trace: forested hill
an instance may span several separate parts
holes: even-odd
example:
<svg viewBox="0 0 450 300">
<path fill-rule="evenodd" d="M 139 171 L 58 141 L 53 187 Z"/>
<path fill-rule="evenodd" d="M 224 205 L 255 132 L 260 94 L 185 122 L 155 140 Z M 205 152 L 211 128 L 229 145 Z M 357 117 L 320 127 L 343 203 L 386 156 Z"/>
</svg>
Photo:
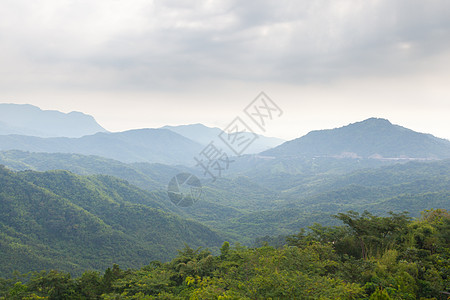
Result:
<svg viewBox="0 0 450 300">
<path fill-rule="evenodd" d="M 219 245 L 224 241 L 219 235 L 199 223 L 185 220 L 159 210 L 160 206 L 152 194 L 138 189 L 121 180 L 107 176 L 79 176 L 66 171 L 51 171 L 43 173 L 29 171 L 14 173 L 0 166 L 0 276 L 8 276 L 15 270 L 26 272 L 34 270 L 55 268 L 76 274 L 88 269 L 101 270 L 116 262 L 125 267 L 139 267 L 153 260 L 166 260 L 176 255 L 176 249 L 182 248 L 185 242 L 196 247 L 201 246 L 213 248 Z"/>
<path fill-rule="evenodd" d="M 162 164 L 138 163 L 128 164 L 119 161 L 97 156 L 65 153 L 33 153 L 16 150 L 0 151 L 0 163 L 12 170 L 18 171 L 29 170 L 39 171 L 58 170 L 66 170 L 81 175 L 85 175 L 102 174 L 117 177 L 128 181 L 134 185 L 146 190 L 166 189 L 168 183 L 173 176 L 183 171 L 189 171 L 188 167 L 176 166 L 171 166 Z"/>
<path fill-rule="evenodd" d="M 279 146 L 261 153 L 264 155 L 278 157 L 337 157 L 371 158 L 378 159 L 385 158 L 389 159 L 396 158 L 422 158 L 441 159 L 450 158 L 450 141 L 438 138 L 428 134 L 419 133 L 401 126 L 391 124 L 387 119 L 372 118 L 335 129 L 313 131 L 304 136 L 294 140 L 286 142 Z"/>
</svg>

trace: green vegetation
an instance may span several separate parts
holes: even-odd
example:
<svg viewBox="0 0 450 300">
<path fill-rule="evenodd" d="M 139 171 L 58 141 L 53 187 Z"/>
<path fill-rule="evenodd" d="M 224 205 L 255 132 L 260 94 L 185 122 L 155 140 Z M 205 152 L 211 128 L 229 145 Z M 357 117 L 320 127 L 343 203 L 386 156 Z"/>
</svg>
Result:
<svg viewBox="0 0 450 300">
<path fill-rule="evenodd" d="M 23 272 L 35 270 L 56 268 L 74 274 L 80 274 L 84 269 L 102 270 L 116 262 L 125 267 L 139 267 L 155 259 L 164 261 L 173 258 L 177 251 L 186 241 L 197 247 L 202 246 L 216 248 L 224 241 L 219 235 L 208 228 L 196 222 L 186 220 L 162 210 L 156 195 L 139 189 L 122 180 L 104 175 L 88 176 L 81 176 L 65 171 L 50 171 L 43 173 L 28 171 L 14 173 L 0 166 L 0 274 L 7 276 L 16 270 Z"/>
<path fill-rule="evenodd" d="M 103 273 L 87 271 L 74 279 L 70 274 L 54 270 L 29 273 L 25 275 L 16 274 L 14 278 L 0 280 L 0 299 L 440 299 L 444 292 L 450 291 L 450 214 L 445 209 L 424 211 L 420 219 L 412 220 L 405 214 L 390 213 L 387 217 L 375 216 L 367 212 L 360 214 L 355 212 L 341 213 L 334 217 L 345 224 L 340 226 L 327 227 L 316 224 L 294 235 L 287 237 L 285 246 L 277 248 L 265 245 L 257 248 L 248 248 L 238 245 L 230 246 L 229 242 L 224 242 L 217 257 L 202 248 L 193 249 L 186 245 L 171 262 L 153 261 L 143 268 L 123 270 L 115 264 Z"/>
<path fill-rule="evenodd" d="M 359 170 L 345 174 L 332 174 L 312 173 L 292 175 L 284 173 L 261 173 L 257 179 L 248 177 L 235 178 L 235 185 L 248 185 L 248 197 L 236 202 L 233 208 L 240 209 L 241 214 L 227 219 L 226 222 L 216 221 L 209 221 L 204 223 L 229 234 L 240 241 L 247 244 L 256 237 L 260 237 L 268 235 L 285 235 L 292 234 L 297 229 L 309 226 L 316 222 L 326 225 L 334 225 L 338 222 L 329 215 L 350 210 L 361 212 L 366 210 L 379 215 L 385 215 L 390 211 L 398 212 L 409 211 L 412 217 L 418 217 L 418 211 L 440 207 L 450 209 L 450 160 L 431 162 L 416 162 Z M 227 199 L 227 193 L 216 187 L 217 197 L 208 201 L 214 202 L 214 199 Z M 255 194 L 268 189 L 272 192 L 265 194 L 270 197 L 258 197 L 259 202 L 252 201 Z M 255 182 L 264 187 L 259 189 L 251 188 L 249 181 Z M 217 182 L 217 186 L 222 185 L 226 179 Z M 231 202 L 221 201 L 222 206 Z M 257 204 L 252 207 L 248 206 L 253 203 Z"/>
<path fill-rule="evenodd" d="M 151 192 L 151 200 L 148 205 L 175 214 L 182 218 L 195 220 L 220 232 L 222 236 L 231 241 L 238 241 L 248 246 L 252 245 L 256 238 L 268 235 L 290 235 L 300 228 L 310 226 L 316 221 L 326 225 L 333 225 L 337 222 L 329 215 L 350 210 L 362 212 L 366 210 L 379 215 L 385 215 L 391 210 L 395 212 L 410 211 L 412 217 L 417 217 L 419 211 L 437 207 L 450 208 L 450 160 L 423 162 L 414 162 L 367 168 L 373 162 L 326 158 L 310 160 L 293 160 L 277 159 L 255 164 L 255 168 L 245 164 L 245 156 L 235 163 L 231 171 L 236 172 L 213 183 L 198 174 L 204 187 L 204 198 L 191 207 L 180 208 L 173 205 L 168 198 L 166 190 L 168 183 L 173 176 L 180 172 L 195 172 L 195 170 L 179 166 L 175 167 L 158 164 L 139 163 L 129 164 L 99 157 L 69 154 L 32 153 L 17 151 L 0 152 L 0 162 L 15 170 L 32 169 L 42 171 L 53 169 L 66 169 L 81 175 L 92 174 L 105 174 L 119 177 L 140 188 Z M 134 197 L 133 201 L 144 205 L 148 204 Z M 248 167 L 247 171 L 243 173 L 237 172 Z M 149 195 L 143 191 L 137 194 Z M 149 197 L 138 196 L 144 200 Z"/>
<path fill-rule="evenodd" d="M 114 176 L 126 180 L 143 189 L 150 190 L 162 189 L 167 183 L 171 176 L 180 172 L 177 168 L 159 164 L 150 164 L 146 163 L 134 164 L 126 164 L 118 161 L 97 156 L 89 156 L 77 154 L 53 153 L 33 153 L 16 150 L 4 151 L 0 153 L 0 163 L 13 170 L 19 171 L 28 170 L 40 171 L 59 170 L 66 170 L 81 175 L 89 175 L 100 174 Z M 168 181 L 163 184 L 164 179 Z M 140 171 L 141 167 L 145 171 Z"/>
</svg>

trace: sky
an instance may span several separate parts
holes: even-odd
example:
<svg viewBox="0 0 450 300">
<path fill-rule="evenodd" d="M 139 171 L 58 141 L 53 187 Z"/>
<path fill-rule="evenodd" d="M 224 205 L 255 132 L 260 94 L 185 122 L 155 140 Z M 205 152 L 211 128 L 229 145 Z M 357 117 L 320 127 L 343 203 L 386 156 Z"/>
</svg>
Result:
<svg viewBox="0 0 450 300">
<path fill-rule="evenodd" d="M 450 0 L 364 0 L 298 0 L 222 1 L 200 0 L 133 1 L 111 0 L 0 0 L 0 103 L 27 103 L 64 112 L 79 111 L 93 115 L 102 126 L 111 131 L 195 123 L 224 128 L 238 116 L 245 120 L 244 108 L 263 90 L 284 113 L 267 122 L 264 132 L 254 126 L 254 132 L 286 139 L 296 138 L 312 130 L 338 127 L 372 117 L 387 118 L 393 123 L 450 140 Z"/>
</svg>

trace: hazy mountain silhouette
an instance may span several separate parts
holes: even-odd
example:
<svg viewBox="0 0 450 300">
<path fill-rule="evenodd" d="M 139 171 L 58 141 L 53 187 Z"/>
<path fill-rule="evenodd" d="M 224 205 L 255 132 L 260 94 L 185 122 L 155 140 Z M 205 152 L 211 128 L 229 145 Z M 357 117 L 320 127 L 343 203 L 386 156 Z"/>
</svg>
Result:
<svg viewBox="0 0 450 300">
<path fill-rule="evenodd" d="M 42 110 L 35 106 L 27 104 L 20 105 L 18 104 L 0 104 L 0 134 L 4 135 L 9 134 L 16 134 L 43 137 L 79 137 L 94 134 L 98 132 L 107 132 L 104 128 L 98 124 L 92 116 L 79 112 L 64 113 L 53 110 Z"/>
<path fill-rule="evenodd" d="M 99 133 L 78 138 L 44 138 L 20 135 L 0 135 L 0 150 L 18 150 L 36 152 L 59 153 L 75 153 L 89 155 L 95 155 L 118 160 L 124 162 L 156 162 L 168 164 L 194 164 L 193 157 L 199 153 L 203 147 L 199 144 L 176 133 L 166 129 L 140 129 L 114 133 Z"/>
<path fill-rule="evenodd" d="M 387 119 L 371 118 L 366 120 L 335 129 L 313 131 L 304 136 L 285 143 L 275 148 L 261 153 L 263 155 L 278 157 L 351 157 L 386 159 L 389 158 L 426 158 L 435 159 L 450 158 L 450 141 L 438 138 L 430 134 L 419 133 L 409 129 L 396 125 L 391 124 Z"/>
<path fill-rule="evenodd" d="M 208 127 L 202 124 L 188 124 L 190 125 L 169 126 L 165 126 L 162 128 L 168 129 L 186 137 L 201 144 L 207 146 L 210 142 L 214 141 L 214 144 L 217 145 L 226 150 L 228 150 L 227 146 L 217 137 L 222 133 L 226 136 L 226 135 L 221 129 Z M 267 150 L 282 144 L 284 140 L 277 138 L 271 137 L 267 137 L 262 135 L 258 135 L 258 138 L 245 150 L 245 154 L 252 154 Z M 246 138 L 254 135 L 251 133 L 242 133 L 245 139 Z"/>
</svg>

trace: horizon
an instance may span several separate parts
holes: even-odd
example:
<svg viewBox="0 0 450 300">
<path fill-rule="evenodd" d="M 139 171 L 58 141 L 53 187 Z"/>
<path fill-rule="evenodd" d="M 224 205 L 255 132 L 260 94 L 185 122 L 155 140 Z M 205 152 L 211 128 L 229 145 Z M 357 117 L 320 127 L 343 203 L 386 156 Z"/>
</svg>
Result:
<svg viewBox="0 0 450 300">
<path fill-rule="evenodd" d="M 371 1 L 363 4 L 355 0 L 298 2 L 291 0 L 280 1 L 239 2 L 228 0 L 218 2 L 198 1 L 188 4 L 181 1 L 137 1 L 132 3 L 101 0 L 87 3 L 46 0 L 30 5 L 26 0 L 0 3 L 0 45 L 2 49 L 0 81 L 0 102 L 29 103 L 44 109 L 52 109 L 64 112 L 81 111 L 94 116 L 101 125 L 111 131 L 201 122 L 212 127 L 225 128 L 262 90 L 283 110 L 283 116 L 268 126 L 264 134 L 289 140 L 313 130 L 340 127 L 351 121 L 377 116 L 416 131 L 450 139 L 450 17 L 450 1 L 440 0 L 431 2 L 387 1 Z"/>
<path fill-rule="evenodd" d="M 74 111 L 64 112 L 54 109 L 43 109 L 35 105 L 28 103 L 19 104 L 15 103 L 0 103 L 0 105 L 4 104 L 23 105 L 27 105 L 35 107 L 43 111 L 50 111 L 63 113 L 67 115 L 73 113 L 80 113 L 84 115 L 92 117 L 100 126 L 108 132 L 113 133 L 121 132 L 125 131 L 145 129 L 164 129 L 163 127 L 167 126 L 174 127 L 180 126 L 201 125 L 206 127 L 211 128 L 219 129 L 223 131 L 224 129 L 217 126 L 211 126 L 207 124 L 200 122 L 181 124 L 174 124 L 176 125 L 167 124 L 157 127 L 144 127 L 130 128 L 126 128 L 122 130 L 114 131 L 109 130 L 98 121 L 95 116 L 86 113 L 81 111 Z M 378 116 L 374 116 L 359 120 L 355 120 L 349 121 L 345 124 L 340 126 L 327 128 L 321 128 L 313 129 L 302 135 L 288 139 L 283 138 L 278 136 L 274 136 L 268 135 L 264 133 L 258 133 L 255 129 L 255 133 L 260 134 L 266 137 L 272 138 L 276 138 L 284 140 L 284 142 L 296 139 L 302 137 L 312 131 L 329 130 L 335 129 L 354 124 L 366 121 L 370 119 L 374 119 L 385 120 L 389 122 L 393 125 L 397 125 L 414 131 L 419 133 L 426 134 L 430 134 L 438 138 L 444 139 L 450 142 L 450 138 L 441 137 L 435 134 L 427 132 L 421 132 L 394 122 L 386 118 Z"/>
</svg>

